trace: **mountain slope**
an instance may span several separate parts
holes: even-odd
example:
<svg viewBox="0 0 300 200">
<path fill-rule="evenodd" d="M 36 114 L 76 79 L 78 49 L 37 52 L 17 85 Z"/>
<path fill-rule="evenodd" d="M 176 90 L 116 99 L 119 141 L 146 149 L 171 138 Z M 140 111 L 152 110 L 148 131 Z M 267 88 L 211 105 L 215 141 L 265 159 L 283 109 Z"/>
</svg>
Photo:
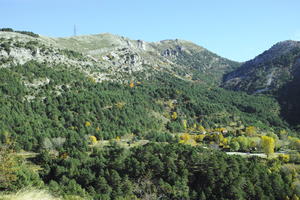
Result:
<svg viewBox="0 0 300 200">
<path fill-rule="evenodd" d="M 231 71 L 232 71 L 240 66 L 240 63 L 235 62 L 221 57 L 215 54 L 200 46 L 194 44 L 190 42 L 182 40 L 165 40 L 152 45 L 165 57 L 172 62 L 177 65 L 178 73 L 185 73 L 185 76 L 193 80 L 199 81 L 203 81 L 207 83 L 211 82 L 215 83 L 219 83 L 222 78 L 222 75 Z"/>
<path fill-rule="evenodd" d="M 184 80 L 202 81 L 208 84 L 218 84 L 221 80 L 223 74 L 231 71 L 239 66 L 239 63 L 225 59 L 193 43 L 181 40 L 172 40 L 150 43 L 140 40 L 133 40 L 120 36 L 109 34 L 104 34 L 81 36 L 64 38 L 34 37 L 13 32 L 6 32 L 0 31 L 0 38 L 2 38 L 2 46 L 6 45 L 10 50 L 9 54 L 2 50 L 1 55 L 4 60 L 13 56 L 13 62 L 22 64 L 29 60 L 33 59 L 43 63 L 46 60 L 54 60 L 55 63 L 66 63 L 71 62 L 79 66 L 86 65 L 93 66 L 93 73 L 89 73 L 96 81 L 100 81 L 109 79 L 120 82 L 127 82 L 131 80 L 147 79 L 147 77 L 165 72 Z M 86 63 L 79 63 L 79 60 L 75 61 L 71 61 L 61 57 L 54 58 L 59 51 L 65 51 L 66 56 L 69 56 L 76 52 Z M 43 51 L 47 48 L 57 49 L 50 53 L 51 58 Z M 81 56 L 77 52 L 82 54 Z"/>
<path fill-rule="evenodd" d="M 255 93 L 266 92 L 270 93 L 275 92 L 284 85 L 288 82 L 292 80 L 295 76 L 300 67 L 300 42 L 294 41 L 284 41 L 276 44 L 271 48 L 253 59 L 245 63 L 240 67 L 234 71 L 229 73 L 224 76 L 224 80 L 223 86 L 228 89 L 239 90 L 245 91 L 249 93 Z"/>
<path fill-rule="evenodd" d="M 274 95 L 278 99 L 281 106 L 281 112 L 283 117 L 289 122 L 294 125 L 300 124 L 300 88 L 300 42 L 296 41 L 284 41 L 276 44 L 271 48 L 255 58 L 245 63 L 238 69 L 225 75 L 223 81 L 223 87 L 229 89 L 240 91 L 245 91 L 252 94 L 259 93 L 266 93 Z"/>
</svg>

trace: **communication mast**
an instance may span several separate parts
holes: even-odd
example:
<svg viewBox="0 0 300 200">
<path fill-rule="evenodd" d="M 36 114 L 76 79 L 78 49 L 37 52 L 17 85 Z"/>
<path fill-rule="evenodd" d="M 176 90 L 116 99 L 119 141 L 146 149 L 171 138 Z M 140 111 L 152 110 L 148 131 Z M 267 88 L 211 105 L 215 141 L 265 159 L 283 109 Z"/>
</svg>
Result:
<svg viewBox="0 0 300 200">
<path fill-rule="evenodd" d="M 77 34 L 76 25 L 74 23 L 74 36 L 78 35 Z"/>
</svg>

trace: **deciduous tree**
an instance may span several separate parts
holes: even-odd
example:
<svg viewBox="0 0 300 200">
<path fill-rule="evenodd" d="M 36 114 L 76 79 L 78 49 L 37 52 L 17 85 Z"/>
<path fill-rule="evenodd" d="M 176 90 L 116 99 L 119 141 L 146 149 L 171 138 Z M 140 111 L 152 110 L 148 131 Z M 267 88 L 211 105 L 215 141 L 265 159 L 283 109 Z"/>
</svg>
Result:
<svg viewBox="0 0 300 200">
<path fill-rule="evenodd" d="M 275 144 L 275 140 L 271 137 L 267 136 L 262 136 L 261 139 L 261 143 L 263 151 L 268 155 L 266 156 L 269 156 L 274 153 Z"/>
</svg>

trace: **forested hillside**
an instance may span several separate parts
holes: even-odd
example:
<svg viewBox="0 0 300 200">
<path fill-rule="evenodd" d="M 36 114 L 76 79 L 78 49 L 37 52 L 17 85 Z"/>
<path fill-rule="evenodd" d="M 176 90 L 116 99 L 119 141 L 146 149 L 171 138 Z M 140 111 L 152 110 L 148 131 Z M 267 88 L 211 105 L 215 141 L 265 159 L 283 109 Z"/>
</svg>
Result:
<svg viewBox="0 0 300 200">
<path fill-rule="evenodd" d="M 15 192 L 25 188 L 46 189 L 55 197 L 61 199 L 225 199 L 287 199 L 298 198 L 300 191 L 299 179 L 300 143 L 297 130 L 290 126 L 281 116 L 282 108 L 275 97 L 262 94 L 251 95 L 240 91 L 229 91 L 217 86 L 224 74 L 238 67 L 239 63 L 222 58 L 196 45 L 180 40 L 146 43 L 106 34 L 99 36 L 84 36 L 72 38 L 48 38 L 29 32 L 15 32 L 9 29 L 0 31 L 0 160 L 0 198 L 7 198 Z M 95 46 L 91 45 L 92 38 L 97 38 Z M 85 48 L 79 52 L 80 45 Z M 226 151 L 235 155 L 227 155 Z M 237 156 L 238 152 L 245 156 Z"/>
<path fill-rule="evenodd" d="M 211 88 L 207 86 L 183 81 L 165 74 L 158 75 L 151 80 L 122 84 L 107 82 L 98 83 L 76 70 L 72 71 L 63 66 L 56 66 L 52 67 L 34 62 L 30 62 L 23 65 L 0 69 L 2 75 L 1 80 L 1 127 L 3 133 L 7 131 L 15 138 L 22 149 L 27 150 L 36 150 L 42 147 L 42 143 L 45 138 L 62 137 L 74 137 L 80 140 L 86 135 L 94 135 L 99 139 L 109 139 L 133 133 L 141 137 L 145 136 L 150 132 L 170 132 L 174 133 L 184 131 L 183 120 L 187 121 L 188 126 L 195 124 L 204 126 L 206 129 L 229 125 L 232 121 L 246 126 L 254 125 L 260 128 L 277 130 L 286 129 L 287 125 L 279 116 L 279 106 L 274 99 L 262 96 L 252 96 L 242 93 L 232 92 L 217 88 Z M 176 117 L 172 115 L 176 112 Z"/>
</svg>

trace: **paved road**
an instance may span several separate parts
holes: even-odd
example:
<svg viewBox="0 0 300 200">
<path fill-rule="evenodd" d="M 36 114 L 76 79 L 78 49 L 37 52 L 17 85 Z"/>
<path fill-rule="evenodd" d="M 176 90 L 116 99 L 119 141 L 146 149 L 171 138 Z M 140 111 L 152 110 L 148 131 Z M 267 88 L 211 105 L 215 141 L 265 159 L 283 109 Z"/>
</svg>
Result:
<svg viewBox="0 0 300 200">
<path fill-rule="evenodd" d="M 226 152 L 227 155 L 238 155 L 246 157 L 250 157 L 255 156 L 263 158 L 267 158 L 267 155 L 263 153 L 251 153 L 237 152 Z"/>
<path fill-rule="evenodd" d="M 246 157 L 250 157 L 255 156 L 263 158 L 267 158 L 267 155 L 264 153 L 252 153 L 236 152 L 226 152 L 227 155 L 238 155 Z M 276 152 L 271 156 L 274 157 L 272 156 L 276 157 L 280 155 L 286 154 L 286 152 Z"/>
</svg>

